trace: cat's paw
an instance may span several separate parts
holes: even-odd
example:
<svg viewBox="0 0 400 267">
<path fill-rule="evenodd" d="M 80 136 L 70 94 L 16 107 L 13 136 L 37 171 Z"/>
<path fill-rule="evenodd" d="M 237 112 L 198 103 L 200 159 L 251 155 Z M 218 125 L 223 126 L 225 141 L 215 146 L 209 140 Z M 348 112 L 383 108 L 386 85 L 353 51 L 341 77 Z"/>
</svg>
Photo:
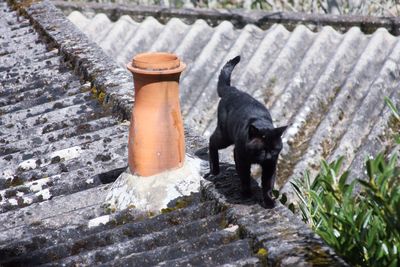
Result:
<svg viewBox="0 0 400 267">
<path fill-rule="evenodd" d="M 264 205 L 266 209 L 271 209 L 275 207 L 275 201 L 273 199 L 269 198 L 265 198 L 264 201 Z"/>
<path fill-rule="evenodd" d="M 245 198 L 246 199 L 251 197 L 252 195 L 252 193 L 250 189 L 247 189 L 243 190 L 242 188 L 241 193 L 242 198 Z"/>
<path fill-rule="evenodd" d="M 210 174 L 215 176 L 219 174 L 220 172 L 220 171 L 219 167 L 213 167 L 215 168 L 211 168 L 210 173 Z"/>
</svg>

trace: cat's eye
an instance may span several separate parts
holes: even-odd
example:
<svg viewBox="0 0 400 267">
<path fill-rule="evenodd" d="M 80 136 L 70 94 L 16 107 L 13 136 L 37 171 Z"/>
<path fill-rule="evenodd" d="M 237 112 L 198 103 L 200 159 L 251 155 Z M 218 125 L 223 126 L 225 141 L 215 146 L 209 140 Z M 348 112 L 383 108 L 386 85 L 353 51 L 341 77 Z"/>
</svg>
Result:
<svg viewBox="0 0 400 267">
<path fill-rule="evenodd" d="M 262 138 L 265 139 L 266 137 L 266 135 L 262 135 Z"/>
</svg>

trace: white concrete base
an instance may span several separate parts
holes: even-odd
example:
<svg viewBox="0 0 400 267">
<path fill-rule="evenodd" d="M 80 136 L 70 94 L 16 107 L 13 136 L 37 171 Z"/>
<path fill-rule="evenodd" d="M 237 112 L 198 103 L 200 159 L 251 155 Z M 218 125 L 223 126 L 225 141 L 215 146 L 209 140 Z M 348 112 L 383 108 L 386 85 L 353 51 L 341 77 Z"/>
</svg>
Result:
<svg viewBox="0 0 400 267">
<path fill-rule="evenodd" d="M 185 162 L 182 168 L 167 171 L 153 176 L 145 177 L 134 175 L 130 173 L 129 168 L 117 178 L 111 187 L 106 197 L 105 203 L 110 209 L 121 210 L 129 207 L 133 207 L 141 211 L 159 212 L 161 209 L 166 208 L 168 203 L 172 200 L 185 195 L 190 195 L 191 192 L 197 192 L 200 190 L 201 168 L 201 160 L 190 156 L 186 154 Z"/>
</svg>

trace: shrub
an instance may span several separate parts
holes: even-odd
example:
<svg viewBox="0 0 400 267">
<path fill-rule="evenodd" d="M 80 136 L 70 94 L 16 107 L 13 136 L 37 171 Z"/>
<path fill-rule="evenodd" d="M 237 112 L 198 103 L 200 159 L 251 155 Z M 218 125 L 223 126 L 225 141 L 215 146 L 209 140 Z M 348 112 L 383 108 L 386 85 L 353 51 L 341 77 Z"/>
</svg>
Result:
<svg viewBox="0 0 400 267">
<path fill-rule="evenodd" d="M 349 182 L 349 171 L 340 173 L 343 157 L 329 164 L 323 160 L 321 164 L 321 170 L 312 183 L 308 172 L 306 172 L 302 180 L 295 180 L 292 185 L 299 199 L 298 205 L 303 220 L 310 225 L 321 238 L 349 263 L 355 266 L 400 266 L 400 170 L 398 163 L 399 152 L 395 152 L 387 158 L 381 153 L 374 158 L 366 160 L 366 175 L 365 179 L 355 179 Z M 393 112 L 393 117 L 400 122 L 399 112 L 389 99 L 384 99 Z M 399 133 L 395 137 L 397 144 L 400 143 Z"/>
</svg>

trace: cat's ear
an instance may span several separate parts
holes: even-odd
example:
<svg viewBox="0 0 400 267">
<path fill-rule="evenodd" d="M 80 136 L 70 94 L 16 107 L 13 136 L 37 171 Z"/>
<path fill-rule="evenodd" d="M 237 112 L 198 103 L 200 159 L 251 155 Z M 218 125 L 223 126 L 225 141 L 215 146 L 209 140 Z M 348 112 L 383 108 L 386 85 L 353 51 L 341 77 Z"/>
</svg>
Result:
<svg viewBox="0 0 400 267">
<path fill-rule="evenodd" d="M 257 128 L 252 124 L 250 124 L 249 129 L 249 139 L 251 139 L 259 136 L 260 135 L 259 133 L 259 129 Z"/>
<path fill-rule="evenodd" d="M 275 135 L 281 137 L 286 129 L 287 129 L 288 126 L 286 125 L 287 126 L 277 127 L 279 128 L 274 128 L 273 132 L 274 132 Z"/>
</svg>

